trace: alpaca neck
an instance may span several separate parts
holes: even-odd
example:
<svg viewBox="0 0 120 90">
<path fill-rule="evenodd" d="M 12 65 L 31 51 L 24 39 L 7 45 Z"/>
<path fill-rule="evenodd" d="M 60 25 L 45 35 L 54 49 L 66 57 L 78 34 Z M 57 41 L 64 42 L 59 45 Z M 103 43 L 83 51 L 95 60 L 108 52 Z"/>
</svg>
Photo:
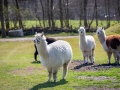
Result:
<svg viewBox="0 0 120 90">
<path fill-rule="evenodd" d="M 100 37 L 99 35 L 99 40 L 102 45 L 105 41 L 106 36 L 104 32 Z"/>
<path fill-rule="evenodd" d="M 80 35 L 80 43 L 83 45 L 85 45 L 86 41 L 86 37 L 85 39 L 86 34 L 84 35 Z"/>
<path fill-rule="evenodd" d="M 46 41 L 40 41 L 42 42 L 38 45 L 37 46 L 38 51 L 41 57 L 44 58 L 48 58 L 49 54 L 48 56 L 47 44 Z"/>
</svg>

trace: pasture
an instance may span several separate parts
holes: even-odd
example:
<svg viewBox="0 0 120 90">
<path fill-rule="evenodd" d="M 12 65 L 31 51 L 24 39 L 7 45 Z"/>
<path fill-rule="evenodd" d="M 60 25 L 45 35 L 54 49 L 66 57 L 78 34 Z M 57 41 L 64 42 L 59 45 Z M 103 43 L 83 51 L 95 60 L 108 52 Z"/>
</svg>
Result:
<svg viewBox="0 0 120 90">
<path fill-rule="evenodd" d="M 73 59 L 71 63 L 70 64 L 66 80 L 61 80 L 62 76 L 62 68 L 59 70 L 58 75 L 58 79 L 56 83 L 53 82 L 47 83 L 48 75 L 46 68 L 43 67 L 40 62 L 35 62 L 33 57 L 34 51 L 34 45 L 33 41 L 24 41 L 4 42 L 0 42 L 0 90 L 119 90 L 120 88 L 120 64 L 119 66 L 113 65 L 115 64 L 108 65 L 107 58 L 107 56 L 98 40 L 98 39 L 94 32 L 94 37 L 96 42 L 95 57 L 95 61 L 94 65 L 90 65 L 84 66 L 80 64 L 83 60 L 82 54 L 80 50 L 79 49 L 79 38 L 70 38 L 62 39 L 68 41 L 72 47 L 73 51 Z M 106 30 L 107 34 L 108 35 L 118 33 L 120 29 L 120 24 L 117 24 L 113 26 Z M 115 62 L 112 56 L 112 63 L 114 63 Z"/>
<path fill-rule="evenodd" d="M 24 28 L 31 28 L 33 25 L 33 27 L 37 27 L 40 26 L 40 24 L 38 20 L 23 20 L 22 23 L 23 21 Z M 80 23 L 79 25 L 80 21 L 78 20 L 69 20 L 70 27 L 72 24 L 72 28 L 75 29 L 77 28 L 77 30 L 80 25 Z M 106 20 L 99 20 L 98 22 L 98 26 L 106 27 L 107 23 Z M 55 20 L 55 26 L 59 28 L 60 26 L 60 21 L 59 20 Z M 111 26 L 112 26 L 118 23 L 119 22 L 115 20 L 111 20 Z M 94 19 L 92 24 L 91 27 L 91 28 L 95 28 L 96 26 L 96 22 Z M 14 25 L 13 21 L 10 21 L 10 28 L 13 28 L 14 26 Z M 81 26 L 84 26 L 84 22 L 82 19 L 81 22 Z M 45 24 L 46 22 L 45 26 L 48 27 L 48 24 L 46 19 Z M 42 20 L 40 21 L 41 23 L 42 28 L 43 26 L 43 22 L 42 24 L 43 21 Z M 16 25 L 19 26 L 18 21 Z M 87 22 L 90 23 L 90 20 Z M 1 29 L 1 25 L 0 27 Z"/>
</svg>

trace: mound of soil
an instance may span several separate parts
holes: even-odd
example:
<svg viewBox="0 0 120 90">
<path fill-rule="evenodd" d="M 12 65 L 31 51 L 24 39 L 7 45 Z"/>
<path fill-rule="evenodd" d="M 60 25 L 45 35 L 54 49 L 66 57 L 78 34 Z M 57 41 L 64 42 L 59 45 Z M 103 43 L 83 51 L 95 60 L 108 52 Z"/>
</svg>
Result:
<svg viewBox="0 0 120 90">
<path fill-rule="evenodd" d="M 69 64 L 69 68 L 70 70 L 81 71 L 93 71 L 97 70 L 102 71 L 103 70 L 107 70 L 114 67 L 119 68 L 120 68 L 120 65 L 112 64 L 97 64 L 99 65 L 95 64 L 87 63 L 89 64 L 83 64 L 83 60 L 74 60 Z"/>
</svg>

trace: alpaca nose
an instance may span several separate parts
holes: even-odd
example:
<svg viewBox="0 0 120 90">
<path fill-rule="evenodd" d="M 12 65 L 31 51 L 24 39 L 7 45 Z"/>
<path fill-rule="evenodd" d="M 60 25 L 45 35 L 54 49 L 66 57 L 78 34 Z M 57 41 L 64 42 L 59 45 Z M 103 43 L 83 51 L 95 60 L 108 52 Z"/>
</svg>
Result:
<svg viewBox="0 0 120 90">
<path fill-rule="evenodd" d="M 98 32 L 97 32 L 98 34 L 100 33 Z"/>
</svg>

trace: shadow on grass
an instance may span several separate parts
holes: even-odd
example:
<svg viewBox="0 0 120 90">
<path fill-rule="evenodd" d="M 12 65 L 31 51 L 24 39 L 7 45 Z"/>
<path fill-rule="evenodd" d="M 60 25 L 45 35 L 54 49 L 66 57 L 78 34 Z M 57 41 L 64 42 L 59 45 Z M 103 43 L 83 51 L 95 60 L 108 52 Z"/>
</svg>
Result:
<svg viewBox="0 0 120 90">
<path fill-rule="evenodd" d="M 90 66 L 94 64 L 88 63 L 86 64 L 81 64 L 73 68 L 75 69 L 79 69 L 86 66 Z"/>
<path fill-rule="evenodd" d="M 120 63 L 119 65 L 114 64 L 116 63 L 112 63 L 110 64 L 102 64 L 91 66 L 94 67 L 120 67 Z"/>
<path fill-rule="evenodd" d="M 86 63 L 88 64 L 81 64 L 74 67 L 73 70 L 82 70 L 80 71 L 84 70 L 82 71 L 87 70 L 107 70 L 111 68 L 120 68 L 120 64 L 118 65 L 114 64 L 116 63 L 106 64 L 101 64 L 95 65 L 97 64 Z M 79 61 L 78 63 L 83 63 Z"/>
<path fill-rule="evenodd" d="M 40 64 L 42 62 L 38 61 L 34 61 L 30 63 L 34 64 Z"/>
<path fill-rule="evenodd" d="M 61 80 L 57 82 L 47 82 L 39 84 L 34 86 L 30 89 L 28 90 L 36 90 L 44 88 L 53 87 L 60 85 L 62 85 L 67 83 L 69 82 L 65 80 Z"/>
</svg>

